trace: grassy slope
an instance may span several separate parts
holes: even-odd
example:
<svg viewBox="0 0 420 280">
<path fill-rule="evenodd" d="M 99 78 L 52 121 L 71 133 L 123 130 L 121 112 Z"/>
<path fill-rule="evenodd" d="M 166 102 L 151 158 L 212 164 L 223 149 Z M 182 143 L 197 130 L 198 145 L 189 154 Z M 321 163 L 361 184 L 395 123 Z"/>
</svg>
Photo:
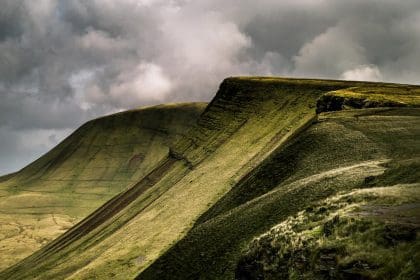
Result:
<svg viewBox="0 0 420 280">
<path fill-rule="evenodd" d="M 25 257 L 63 232 L 108 200 L 142 178 L 167 156 L 171 143 L 191 126 L 205 107 L 204 102 L 195 104 L 181 104 L 158 106 L 124 112 L 90 121 L 81 127 L 51 151 L 19 172 L 3 177 L 0 182 L 0 253 L 1 257 L 0 270 Z"/>
<path fill-rule="evenodd" d="M 307 149 L 307 154 L 300 154 L 295 140 L 283 151 L 285 144 L 314 121 L 316 101 L 323 93 L 367 85 L 362 83 L 330 81 L 256 78 L 235 78 L 225 80 L 217 95 L 199 119 L 198 124 L 171 149 L 168 157 L 147 176 L 128 191 L 117 196 L 71 230 L 44 248 L 15 266 L 3 272 L 0 277 L 30 278 L 35 276 L 40 279 L 50 278 L 59 279 L 114 278 L 127 279 L 150 267 L 139 277 L 155 279 L 158 272 L 162 278 L 223 277 L 231 278 L 242 249 L 255 235 L 263 232 L 311 202 L 338 191 L 332 183 L 345 183 L 348 188 L 358 186 L 366 174 L 377 175 L 384 171 L 384 167 L 380 165 L 387 157 L 388 148 L 378 145 L 362 132 L 333 122 L 332 129 L 342 136 L 330 139 L 331 143 L 324 143 L 331 132 L 328 126 L 315 142 L 309 136 L 307 144 L 301 144 L 301 149 Z M 360 146 L 360 154 L 346 157 L 334 149 L 340 144 L 352 150 Z M 282 153 L 284 158 L 293 159 L 293 155 L 299 155 L 294 168 L 289 168 L 277 157 Z M 337 161 L 337 171 L 327 164 L 314 164 L 327 160 L 331 163 Z M 382 84 L 367 84 L 377 90 L 390 86 Z M 264 189 L 260 189 L 258 183 L 261 179 Z M 342 169 L 344 164 L 352 167 Z M 286 188 L 275 188 L 283 184 Z M 407 86 L 398 86 L 401 90 Z M 332 176 L 337 173 L 344 176 Z"/>
<path fill-rule="evenodd" d="M 21 263 L 5 272 L 4 276 L 13 275 L 19 278 L 35 274 L 40 278 L 56 278 L 71 277 L 75 278 L 110 277 L 115 274 L 121 278 L 133 277 L 152 262 L 191 228 L 197 218 L 222 196 L 245 174 L 302 127 L 311 122 L 315 115 L 314 105 L 321 92 L 335 87 L 316 83 L 316 88 L 308 87 L 308 83 L 251 80 L 229 79 L 224 82 L 216 97 L 200 118 L 197 125 L 175 147 L 168 158 L 171 162 L 163 172 L 157 172 L 153 179 L 152 187 L 143 187 L 147 183 L 142 183 L 132 191 L 138 195 L 127 207 L 120 209 L 105 207 L 76 228 Z M 98 219 L 104 222 L 91 226 Z M 83 238 L 78 232 L 84 232 Z"/>
<path fill-rule="evenodd" d="M 420 273 L 420 243 L 417 239 L 420 226 L 420 183 L 358 189 L 333 196 L 288 218 L 251 242 L 250 246 L 239 262 L 236 275 L 236 279 L 414 279 L 419 279 Z"/>
<path fill-rule="evenodd" d="M 226 279 L 234 278 L 238 263 L 253 238 L 265 232 L 275 225 L 318 201 L 322 201 L 338 192 L 344 192 L 361 187 L 366 187 L 365 179 L 380 178 L 372 180 L 374 186 L 386 186 L 401 183 L 420 183 L 420 109 L 406 109 L 368 109 L 328 113 L 320 115 L 320 122 L 313 125 L 287 146 L 278 150 L 246 176 L 200 218 L 192 230 L 145 271 L 139 275 L 138 279 Z M 242 279 L 261 279 L 249 273 Z M 395 198 L 398 204 L 404 199 L 404 194 Z M 415 197 L 419 197 L 419 188 L 414 186 Z M 388 176 L 372 177 L 384 173 Z M 250 259 L 258 259 L 254 253 Z"/>
</svg>

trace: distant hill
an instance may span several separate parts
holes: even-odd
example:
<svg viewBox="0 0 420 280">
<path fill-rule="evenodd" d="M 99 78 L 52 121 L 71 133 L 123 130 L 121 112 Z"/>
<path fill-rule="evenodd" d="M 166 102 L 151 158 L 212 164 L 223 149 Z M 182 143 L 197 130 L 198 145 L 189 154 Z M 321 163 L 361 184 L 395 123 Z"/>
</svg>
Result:
<svg viewBox="0 0 420 280">
<path fill-rule="evenodd" d="M 0 198 L 1 215 L 18 223 L 29 223 L 35 228 L 43 223 L 40 213 L 51 220 L 61 217 L 71 228 L 33 254 L 0 273 L 0 279 L 309 279 L 418 279 L 420 263 L 420 86 L 392 84 L 280 78 L 240 77 L 226 79 L 213 99 L 202 112 L 203 105 L 188 105 L 152 108 L 112 116 L 88 123 L 43 158 L 0 183 L 0 188 L 5 195 Z M 18 201 L 35 191 L 44 195 L 35 205 Z M 109 151 L 107 144 L 114 137 L 131 147 Z M 0 235 L 12 231 L 12 221 L 0 229 Z M 54 215 L 37 209 L 53 205 Z M 101 136 L 88 136 L 83 132 L 87 127 Z M 51 181 L 65 179 L 72 185 L 58 185 Z M 70 143 L 87 143 L 96 148 L 94 152 L 80 144 L 65 144 Z M 99 180 L 106 177 L 107 186 L 99 188 Z M 48 235 L 31 229 L 40 239 Z M 53 222 L 47 222 L 42 228 L 47 231 Z M 97 180 L 87 187 L 83 180 Z M 25 234 L 17 233 L 15 239 L 26 238 Z M 77 140 L 80 134 L 84 135 L 85 142 Z M 41 178 L 49 178 L 48 184 L 42 183 Z M 12 238 L 9 244 L 20 244 Z M 80 217 L 86 218 L 72 226 Z M 28 248 L 27 253 L 41 244 Z M 11 257 L 4 267 L 13 262 Z M 87 160 L 93 160 L 91 169 Z M 135 123 L 146 124 L 139 128 Z"/>
<path fill-rule="evenodd" d="M 19 172 L 0 178 L 0 270 L 27 256 L 64 232 L 101 205 L 114 196 L 130 187 L 156 167 L 166 157 L 173 142 L 187 131 L 195 121 L 206 105 L 205 103 L 192 103 L 157 106 L 120 113 L 93 120 L 85 124 L 51 151 Z"/>
</svg>

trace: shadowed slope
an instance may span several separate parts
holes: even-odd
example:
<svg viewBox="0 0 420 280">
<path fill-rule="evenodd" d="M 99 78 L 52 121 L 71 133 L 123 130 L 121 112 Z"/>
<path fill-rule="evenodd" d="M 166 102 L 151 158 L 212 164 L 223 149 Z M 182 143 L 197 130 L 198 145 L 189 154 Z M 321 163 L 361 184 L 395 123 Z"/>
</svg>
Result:
<svg viewBox="0 0 420 280">
<path fill-rule="evenodd" d="M 378 109 L 332 113 L 321 116 L 321 122 L 314 124 L 286 147 L 279 150 L 247 176 L 202 216 L 190 232 L 137 278 L 140 279 L 233 279 L 242 253 L 252 239 L 285 219 L 338 192 L 347 191 L 357 187 L 366 188 L 370 178 L 378 178 L 374 185 L 383 186 L 404 183 L 420 183 L 420 109 L 404 109 L 384 110 Z M 240 272 L 237 276 L 241 279 L 264 279 L 263 270 L 259 271 L 258 253 L 253 253 L 242 265 Z M 286 275 L 279 278 L 274 277 L 269 279 L 283 279 Z M 407 175 L 400 174 L 403 169 Z M 420 192 L 418 187 L 412 191 Z"/>
<path fill-rule="evenodd" d="M 0 251 L 1 257 L 0 270 L 34 251 L 67 229 L 108 200 L 145 176 L 168 155 L 171 143 L 183 134 L 194 123 L 206 104 L 198 103 L 196 104 L 180 104 L 157 106 L 124 112 L 101 118 L 86 123 L 51 151 L 19 172 L 3 177 L 0 186 L 1 197 L 0 202 Z"/>
</svg>

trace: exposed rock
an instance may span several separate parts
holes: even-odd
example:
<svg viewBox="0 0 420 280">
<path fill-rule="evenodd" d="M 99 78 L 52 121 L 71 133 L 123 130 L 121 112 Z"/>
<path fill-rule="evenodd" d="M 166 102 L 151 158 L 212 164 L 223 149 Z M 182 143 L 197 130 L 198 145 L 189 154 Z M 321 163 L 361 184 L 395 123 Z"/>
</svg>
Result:
<svg viewBox="0 0 420 280">
<path fill-rule="evenodd" d="M 319 113 L 333 111 L 338 111 L 348 109 L 361 109 L 366 108 L 389 107 L 406 107 L 407 105 L 403 103 L 398 102 L 394 102 L 389 100 L 378 101 L 374 100 L 370 100 L 366 98 L 346 97 L 330 94 L 325 94 L 318 99 L 316 112 Z"/>
</svg>

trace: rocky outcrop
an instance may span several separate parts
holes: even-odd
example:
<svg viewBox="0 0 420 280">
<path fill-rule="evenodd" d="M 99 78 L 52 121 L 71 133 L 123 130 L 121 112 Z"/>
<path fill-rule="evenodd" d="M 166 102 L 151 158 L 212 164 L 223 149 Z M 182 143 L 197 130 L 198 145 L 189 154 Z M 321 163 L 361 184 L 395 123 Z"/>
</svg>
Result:
<svg viewBox="0 0 420 280">
<path fill-rule="evenodd" d="M 338 111 L 348 109 L 378 108 L 381 107 L 406 107 L 407 105 L 403 103 L 399 102 L 395 102 L 390 100 L 372 100 L 368 98 L 350 97 L 346 97 L 337 95 L 329 94 L 325 94 L 318 99 L 316 108 L 316 112 L 319 113 L 333 111 Z"/>
</svg>

